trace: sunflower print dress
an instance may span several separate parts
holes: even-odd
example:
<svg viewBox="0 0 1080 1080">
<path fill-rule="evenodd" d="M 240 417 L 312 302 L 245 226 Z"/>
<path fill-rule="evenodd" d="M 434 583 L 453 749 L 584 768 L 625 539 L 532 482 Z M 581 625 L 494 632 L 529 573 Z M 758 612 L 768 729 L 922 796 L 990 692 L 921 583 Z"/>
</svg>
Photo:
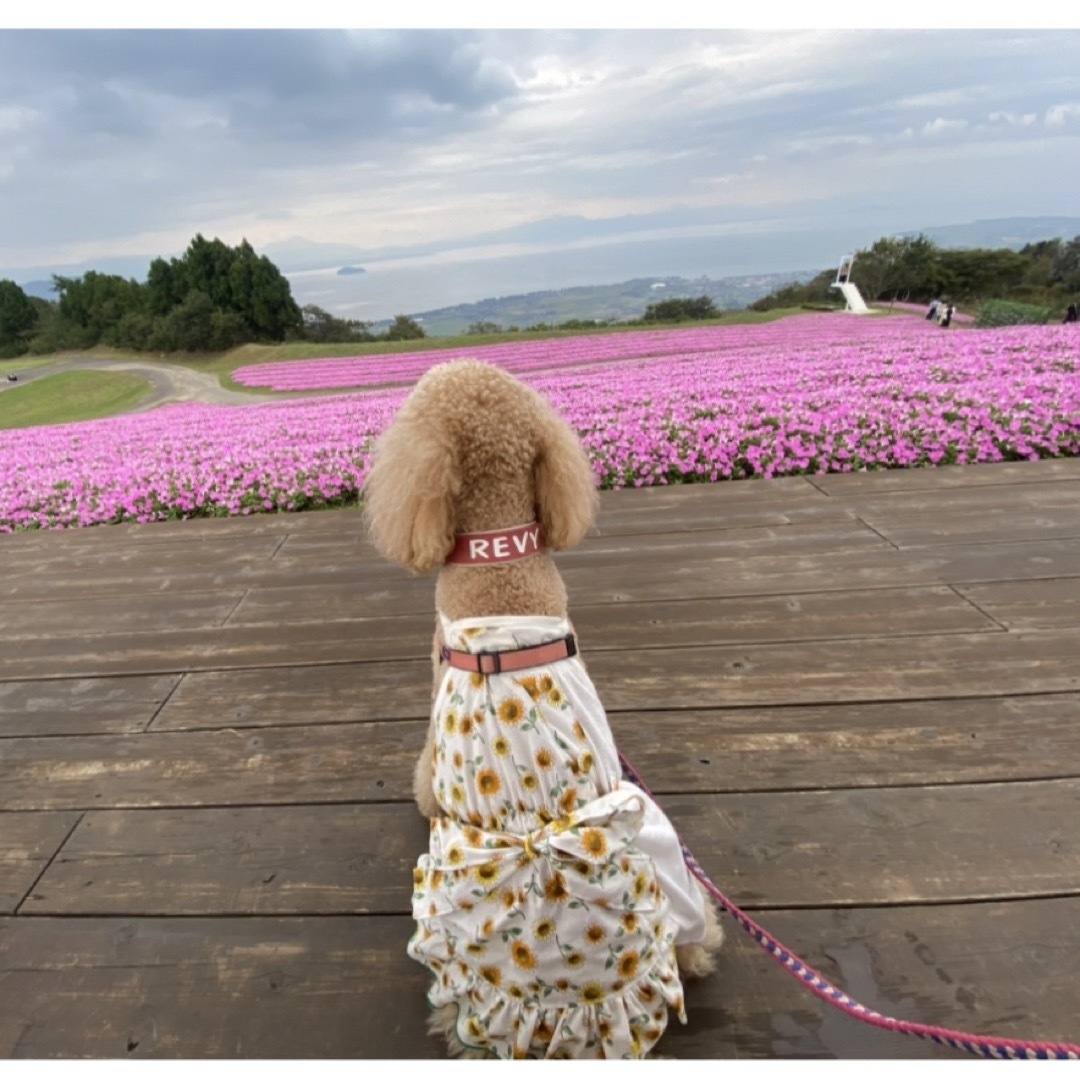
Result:
<svg viewBox="0 0 1080 1080">
<path fill-rule="evenodd" d="M 433 973 L 430 1005 L 458 1004 L 456 1031 L 463 1045 L 502 1057 L 638 1058 L 644 1055 L 665 1031 L 669 1008 L 685 1023 L 682 991 L 673 945 L 703 938 L 704 902 L 682 860 L 674 829 L 652 799 L 620 776 L 618 757 L 602 706 L 579 657 L 547 666 L 489 676 L 448 669 L 435 702 L 435 794 L 446 815 L 431 820 L 430 847 L 414 870 L 413 914 L 418 924 L 407 951 Z M 444 640 L 452 648 L 473 652 L 514 649 L 555 640 L 571 632 L 567 620 L 548 617 L 507 617 L 443 621 Z"/>
</svg>

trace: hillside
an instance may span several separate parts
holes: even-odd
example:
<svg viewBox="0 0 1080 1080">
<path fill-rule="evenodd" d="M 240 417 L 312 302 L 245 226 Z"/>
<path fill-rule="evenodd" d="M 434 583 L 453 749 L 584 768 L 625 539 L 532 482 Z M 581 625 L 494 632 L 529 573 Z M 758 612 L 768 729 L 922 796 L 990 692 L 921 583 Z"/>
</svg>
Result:
<svg viewBox="0 0 1080 1080">
<path fill-rule="evenodd" d="M 648 305 L 659 300 L 707 295 L 723 310 L 738 310 L 784 285 L 812 277 L 815 271 L 789 271 L 713 279 L 702 277 L 691 279 L 676 276 L 639 278 L 613 284 L 547 290 L 494 298 L 416 313 L 414 317 L 421 322 L 428 334 L 435 336 L 460 334 L 476 323 L 494 323 L 504 328 L 523 328 L 540 323 L 555 325 L 571 320 L 624 321 L 640 317 Z"/>
</svg>

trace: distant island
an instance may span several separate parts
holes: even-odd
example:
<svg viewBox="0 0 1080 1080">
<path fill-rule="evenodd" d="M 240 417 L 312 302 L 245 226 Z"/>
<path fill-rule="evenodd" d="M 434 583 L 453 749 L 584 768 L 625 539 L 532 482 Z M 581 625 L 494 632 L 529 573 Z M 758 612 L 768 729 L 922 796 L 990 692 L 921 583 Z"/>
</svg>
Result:
<svg viewBox="0 0 1080 1080">
<path fill-rule="evenodd" d="M 342 266 L 337 272 L 338 276 L 356 275 L 365 274 L 366 272 L 365 268 L 357 266 Z"/>
</svg>

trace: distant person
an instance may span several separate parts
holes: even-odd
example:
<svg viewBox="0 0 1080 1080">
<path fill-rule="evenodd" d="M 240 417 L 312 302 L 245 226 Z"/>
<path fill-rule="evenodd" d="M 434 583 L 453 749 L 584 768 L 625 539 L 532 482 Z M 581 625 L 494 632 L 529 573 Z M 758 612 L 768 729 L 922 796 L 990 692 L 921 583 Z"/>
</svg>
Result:
<svg viewBox="0 0 1080 1080">
<path fill-rule="evenodd" d="M 1077 305 L 1074 303 L 1068 306 L 1063 322 L 1064 323 L 1075 323 L 1080 321 L 1080 316 L 1078 316 L 1078 312 Z"/>
<path fill-rule="evenodd" d="M 941 305 L 941 301 L 935 298 L 930 301 L 928 312 L 925 317 L 927 321 L 937 321 L 939 309 Z"/>
<path fill-rule="evenodd" d="M 953 305 L 950 302 L 944 309 L 939 325 L 944 328 L 947 328 L 950 324 L 955 310 Z"/>
</svg>

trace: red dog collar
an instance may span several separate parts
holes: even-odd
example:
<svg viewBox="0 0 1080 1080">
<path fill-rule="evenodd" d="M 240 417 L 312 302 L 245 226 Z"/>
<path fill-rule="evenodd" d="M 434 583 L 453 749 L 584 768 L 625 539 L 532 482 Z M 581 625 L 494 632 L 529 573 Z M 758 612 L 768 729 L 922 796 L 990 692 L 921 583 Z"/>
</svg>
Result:
<svg viewBox="0 0 1080 1080">
<path fill-rule="evenodd" d="M 473 566 L 511 562 L 537 554 L 544 548 L 539 523 L 533 522 L 509 528 L 457 535 L 455 545 L 447 559 L 447 563 Z"/>
</svg>

